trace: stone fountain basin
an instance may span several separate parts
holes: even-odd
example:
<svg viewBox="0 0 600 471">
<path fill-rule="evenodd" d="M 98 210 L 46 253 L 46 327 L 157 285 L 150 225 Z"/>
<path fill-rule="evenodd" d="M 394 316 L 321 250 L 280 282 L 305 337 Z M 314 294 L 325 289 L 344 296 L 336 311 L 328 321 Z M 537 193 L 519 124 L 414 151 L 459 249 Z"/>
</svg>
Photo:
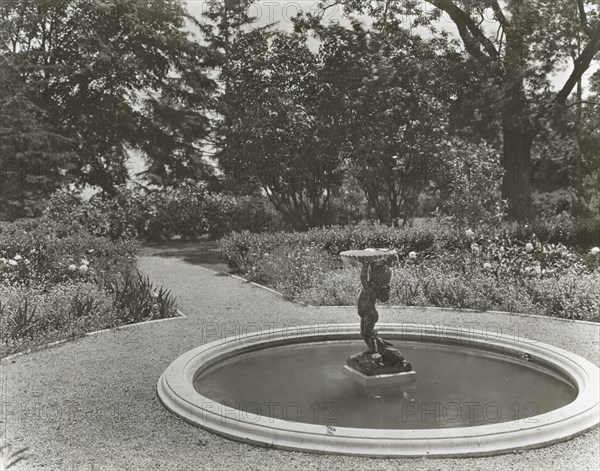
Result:
<svg viewBox="0 0 600 471">
<path fill-rule="evenodd" d="M 504 355 L 508 358 L 529 358 L 568 381 L 576 391 L 575 399 L 564 406 L 536 416 L 534 420 L 513 420 L 485 425 L 431 428 L 396 429 L 390 428 L 361 428 L 297 422 L 248 413 L 209 398 L 198 392 L 194 382 L 208 369 L 263 350 L 306 344 L 318 345 L 361 340 L 355 324 L 308 326 L 259 332 L 220 340 L 196 348 L 175 359 L 158 381 L 158 395 L 165 407 L 189 422 L 223 436 L 244 442 L 290 450 L 378 457 L 459 456 L 483 456 L 548 445 L 569 439 L 598 425 L 600 412 L 599 403 L 599 369 L 590 362 L 575 354 L 553 346 L 529 340 L 477 331 L 441 330 L 433 326 L 386 324 L 378 326 L 381 335 L 402 348 L 402 342 L 416 342 L 442 344 L 467 349 L 480 349 L 495 355 Z"/>
</svg>

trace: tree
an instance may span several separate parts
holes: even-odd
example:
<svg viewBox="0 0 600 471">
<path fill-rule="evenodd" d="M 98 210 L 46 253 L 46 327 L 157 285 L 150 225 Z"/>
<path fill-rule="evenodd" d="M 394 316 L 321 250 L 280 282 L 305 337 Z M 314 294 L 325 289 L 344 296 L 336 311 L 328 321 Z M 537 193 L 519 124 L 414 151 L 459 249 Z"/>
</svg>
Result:
<svg viewBox="0 0 600 471">
<path fill-rule="evenodd" d="M 590 90 L 584 101 L 580 95 L 569 100 L 568 104 L 560 118 L 548 122 L 542 132 L 540 141 L 534 148 L 534 168 L 538 191 L 543 192 L 559 191 L 556 195 L 565 195 L 564 205 L 571 209 L 573 215 L 579 216 L 588 214 L 592 211 L 597 213 L 599 208 L 598 204 L 600 193 L 600 131 L 600 97 L 598 86 L 600 79 L 600 72 L 597 71 L 590 79 Z"/>
<path fill-rule="evenodd" d="M 117 187 L 128 180 L 127 160 L 135 150 L 150 162 L 150 172 L 158 181 L 167 182 L 186 177 L 200 178 L 206 173 L 201 158 L 201 140 L 209 131 L 206 105 L 214 83 L 204 73 L 207 67 L 207 50 L 185 31 L 190 19 L 179 0 L 18 0 L 4 3 L 0 6 L 0 57 L 18 71 L 15 81 L 31 103 L 44 112 L 53 132 L 67 138 L 73 143 L 70 150 L 77 156 L 77 164 L 70 173 L 76 183 L 97 185 L 108 195 L 114 194 Z"/>
<path fill-rule="evenodd" d="M 418 197 L 423 187 L 435 170 L 439 156 L 439 145 L 445 137 L 446 107 L 436 96 L 436 77 L 447 46 L 445 42 L 427 41 L 402 30 L 380 30 L 375 28 L 367 34 L 356 22 L 352 30 L 345 30 L 337 26 L 327 28 L 318 33 L 323 41 L 322 52 L 325 70 L 330 69 L 332 87 L 342 87 L 336 94 L 337 100 L 346 106 L 339 124 L 346 128 L 344 155 L 352 164 L 353 171 L 379 221 L 386 224 L 398 226 L 401 219 L 405 223 L 413 217 Z"/>
<path fill-rule="evenodd" d="M 16 71 L 0 56 L 0 219 L 11 220 L 20 217 L 33 217 L 41 212 L 44 201 L 50 193 L 60 186 L 68 178 L 64 171 L 70 169 L 73 164 L 73 154 L 67 151 L 71 142 L 64 137 L 53 132 L 44 112 L 28 99 L 25 91 L 18 88 L 15 78 Z"/>
<path fill-rule="evenodd" d="M 226 98 L 230 89 L 230 82 L 235 80 L 235 74 L 239 72 L 239 61 L 244 59 L 244 50 L 238 50 L 238 45 L 247 43 L 255 38 L 260 41 L 263 34 L 268 38 L 270 25 L 257 29 L 254 24 L 258 19 L 250 15 L 250 8 L 254 0 L 208 0 L 204 5 L 202 17 L 195 23 L 202 35 L 202 40 L 206 45 L 208 53 L 208 58 L 217 86 L 211 95 L 211 111 L 213 115 L 211 133 L 206 139 L 207 146 L 213 149 L 213 155 L 218 157 L 227 145 L 225 138 L 226 130 L 231 124 L 228 119 L 233 115 L 227 107 L 231 105 Z M 261 195 L 261 187 L 257 182 L 251 179 L 238 179 L 239 174 L 235 172 L 221 176 L 218 186 L 220 190 L 230 194 L 245 195 Z"/>
<path fill-rule="evenodd" d="M 350 12 L 367 13 L 389 27 L 402 27 L 402 22 L 408 18 L 414 26 L 428 25 L 436 35 L 442 15 L 453 23 L 466 51 L 476 63 L 486 86 L 486 101 L 490 95 L 495 97 L 495 115 L 502 130 L 503 144 L 502 164 L 504 169 L 502 193 L 509 204 L 509 215 L 516 220 L 529 217 L 531 190 L 531 149 L 543 119 L 550 119 L 560 114 L 574 88 L 600 49 L 600 24 L 596 3 L 589 0 L 539 0 L 535 2 L 486 0 L 426 0 L 434 9 L 426 11 L 420 8 L 419 2 L 411 0 L 362 1 L 356 0 L 323 1 L 323 9 L 342 4 Z M 580 54 L 574 58 L 571 72 L 557 92 L 553 92 L 550 83 L 550 75 L 559 68 L 569 56 L 571 49 L 565 46 L 565 38 L 572 38 L 575 28 L 583 40 Z"/>
<path fill-rule="evenodd" d="M 223 137 L 222 145 L 218 154 L 219 163 L 224 172 L 239 179 L 253 181 L 261 187 L 269 199 L 290 225 L 299 229 L 331 222 L 331 195 L 340 184 L 341 136 L 327 98 L 327 88 L 320 79 L 321 66 L 317 57 L 308 47 L 306 38 L 303 34 L 281 32 L 266 34 L 259 29 L 240 36 L 231 46 L 228 55 L 228 83 L 221 100 L 222 120 L 220 129 Z"/>
</svg>

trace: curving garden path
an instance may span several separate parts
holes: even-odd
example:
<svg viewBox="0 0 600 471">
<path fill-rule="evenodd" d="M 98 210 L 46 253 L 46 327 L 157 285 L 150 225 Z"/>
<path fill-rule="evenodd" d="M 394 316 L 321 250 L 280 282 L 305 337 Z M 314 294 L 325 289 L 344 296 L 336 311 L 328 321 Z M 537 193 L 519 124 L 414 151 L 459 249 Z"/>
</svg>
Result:
<svg viewBox="0 0 600 471">
<path fill-rule="evenodd" d="M 139 267 L 156 282 L 170 287 L 179 299 L 179 307 L 188 317 L 130 326 L 118 331 L 103 332 L 41 351 L 6 359 L 1 363 L 0 386 L 3 406 L 0 427 L 7 441 L 18 447 L 29 446 L 28 458 L 13 469 L 62 470 L 127 470 L 268 469 L 327 469 L 520 470 L 596 470 L 600 457 L 600 430 L 596 429 L 573 440 L 546 448 L 487 458 L 386 460 L 308 454 L 267 449 L 230 441 L 190 425 L 168 412 L 155 395 L 157 380 L 169 363 L 184 352 L 200 344 L 242 331 L 316 323 L 346 323 L 358 320 L 354 308 L 307 307 L 289 302 L 274 294 L 238 279 L 220 274 L 195 264 L 190 252 L 156 249 L 139 259 Z M 463 325 L 518 335 L 553 344 L 580 354 L 599 365 L 600 324 L 578 323 L 547 318 L 516 316 L 505 314 L 413 309 L 383 308 L 380 312 L 382 321 Z"/>
</svg>

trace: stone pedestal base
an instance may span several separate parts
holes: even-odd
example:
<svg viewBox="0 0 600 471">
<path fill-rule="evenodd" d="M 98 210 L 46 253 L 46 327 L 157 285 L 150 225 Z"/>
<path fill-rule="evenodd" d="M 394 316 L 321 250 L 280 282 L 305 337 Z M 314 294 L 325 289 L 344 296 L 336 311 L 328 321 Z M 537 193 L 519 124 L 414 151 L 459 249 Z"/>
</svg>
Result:
<svg viewBox="0 0 600 471">
<path fill-rule="evenodd" d="M 382 389 L 401 387 L 401 389 L 410 389 L 414 384 L 417 378 L 417 373 L 414 371 L 374 375 L 367 375 L 347 365 L 343 365 L 343 371 L 344 375 L 369 388 Z"/>
<path fill-rule="evenodd" d="M 404 360 L 400 353 L 395 349 L 388 349 L 398 354 L 393 356 L 392 361 L 386 361 L 381 355 L 376 353 L 366 352 L 350 356 L 347 361 L 347 366 L 367 376 L 384 375 L 408 372 L 412 371 L 412 365 Z"/>
</svg>

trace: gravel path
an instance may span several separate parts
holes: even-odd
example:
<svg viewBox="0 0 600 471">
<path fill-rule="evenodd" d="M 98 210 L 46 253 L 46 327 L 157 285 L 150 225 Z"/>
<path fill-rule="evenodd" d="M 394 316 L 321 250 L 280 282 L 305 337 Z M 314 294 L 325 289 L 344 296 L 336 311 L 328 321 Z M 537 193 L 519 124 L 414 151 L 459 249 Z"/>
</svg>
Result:
<svg viewBox="0 0 600 471">
<path fill-rule="evenodd" d="M 35 353 L 19 356 L 3 362 L 0 379 L 3 407 L 0 425 L 6 440 L 17 447 L 29 446 L 28 459 L 13 469 L 60 470 L 106 470 L 289 469 L 318 469 L 529 470 L 583 470 L 598 469 L 600 434 L 598 429 L 570 441 L 546 448 L 489 458 L 388 460 L 320 455 L 273 450 L 230 441 L 190 425 L 168 412 L 156 397 L 156 382 L 169 363 L 182 353 L 200 344 L 242 331 L 316 323 L 344 323 L 356 321 L 355 309 L 306 307 L 288 302 L 271 293 L 234 278 L 218 274 L 178 257 L 140 257 L 139 267 L 156 282 L 170 287 L 179 298 L 179 307 L 188 317 L 161 322 L 131 326 L 121 331 L 105 332 Z M 600 363 L 599 341 L 600 325 L 499 314 L 410 309 L 385 308 L 380 311 L 382 322 L 403 322 L 465 325 L 513 334 L 555 344 L 584 356 L 596 364 Z"/>
</svg>

